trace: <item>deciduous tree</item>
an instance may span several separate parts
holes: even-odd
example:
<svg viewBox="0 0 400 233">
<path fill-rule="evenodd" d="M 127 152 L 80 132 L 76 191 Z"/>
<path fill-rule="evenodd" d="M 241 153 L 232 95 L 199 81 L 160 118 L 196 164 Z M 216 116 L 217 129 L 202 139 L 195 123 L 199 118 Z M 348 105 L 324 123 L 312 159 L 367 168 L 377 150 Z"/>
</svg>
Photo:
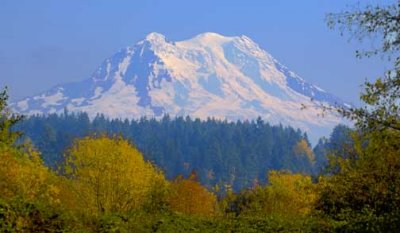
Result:
<svg viewBox="0 0 400 233">
<path fill-rule="evenodd" d="M 71 181 L 75 192 L 82 206 L 92 213 L 97 214 L 107 212 L 128 212 L 140 208 L 152 192 L 156 185 L 161 187 L 166 184 L 162 173 L 155 168 L 152 164 L 144 160 L 142 154 L 125 140 L 119 137 L 111 138 L 104 136 L 97 137 L 99 138 L 88 137 L 75 141 L 74 145 L 67 152 L 64 169 Z"/>
<path fill-rule="evenodd" d="M 171 185 L 171 193 L 169 197 L 169 203 L 172 210 L 186 214 L 205 216 L 210 216 L 216 214 L 216 196 L 210 192 L 198 182 L 197 178 L 195 173 L 192 173 L 187 180 L 181 176 L 177 177 Z"/>
</svg>

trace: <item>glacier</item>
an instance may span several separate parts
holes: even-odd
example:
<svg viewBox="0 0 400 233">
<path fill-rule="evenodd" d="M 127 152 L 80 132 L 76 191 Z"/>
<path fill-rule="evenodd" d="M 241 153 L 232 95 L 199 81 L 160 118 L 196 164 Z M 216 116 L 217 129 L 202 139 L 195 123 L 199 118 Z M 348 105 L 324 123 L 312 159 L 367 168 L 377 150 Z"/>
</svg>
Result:
<svg viewBox="0 0 400 233">
<path fill-rule="evenodd" d="M 334 126 L 344 121 L 336 114 L 328 112 L 321 117 L 320 104 L 331 106 L 351 106 L 317 86 L 309 83 L 280 63 L 247 36 L 226 37 L 216 33 L 207 32 L 183 41 L 170 41 L 160 33 L 151 33 L 144 39 L 133 46 L 122 49 L 104 61 L 89 78 L 79 82 L 58 85 L 45 92 L 11 103 L 12 109 L 18 113 L 30 115 L 35 114 L 62 113 L 66 109 L 77 112 L 87 112 L 92 118 L 100 113 L 112 118 L 139 118 L 144 116 L 158 118 L 166 114 L 173 116 L 189 116 L 202 119 L 212 118 L 231 121 L 256 119 L 260 117 L 272 124 L 289 125 L 306 131 L 313 142 L 322 135 L 327 135 Z M 308 106 L 306 110 L 301 110 L 303 105 Z"/>
</svg>

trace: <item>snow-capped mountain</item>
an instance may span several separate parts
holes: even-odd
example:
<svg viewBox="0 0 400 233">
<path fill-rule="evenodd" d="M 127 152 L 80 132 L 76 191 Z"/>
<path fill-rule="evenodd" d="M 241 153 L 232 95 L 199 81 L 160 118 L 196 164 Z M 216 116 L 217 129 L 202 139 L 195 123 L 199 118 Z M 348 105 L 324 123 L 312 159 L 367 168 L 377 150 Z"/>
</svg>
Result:
<svg viewBox="0 0 400 233">
<path fill-rule="evenodd" d="M 167 114 L 174 116 L 188 116 L 204 119 L 211 117 L 230 120 L 262 118 L 274 124 L 290 125 L 308 131 L 311 136 L 319 136 L 327 132 L 335 125 L 341 122 L 340 118 L 332 114 L 326 114 L 324 118 L 316 117 L 321 111 L 312 107 L 301 111 L 301 104 L 312 106 L 322 102 L 330 105 L 345 104 L 333 95 L 314 85 L 310 84 L 281 64 L 249 38 L 245 36 L 235 37 L 227 37 L 214 33 L 205 33 L 188 40 L 176 42 L 167 40 L 162 34 L 152 33 L 135 45 L 121 50 L 103 62 L 89 79 L 79 82 L 60 85 L 38 95 L 24 99 L 11 105 L 15 111 L 26 114 L 62 112 L 65 107 L 70 111 L 84 111 L 93 117 L 98 113 L 103 113 L 112 118 L 138 118 L 142 116 L 158 117 Z"/>
</svg>

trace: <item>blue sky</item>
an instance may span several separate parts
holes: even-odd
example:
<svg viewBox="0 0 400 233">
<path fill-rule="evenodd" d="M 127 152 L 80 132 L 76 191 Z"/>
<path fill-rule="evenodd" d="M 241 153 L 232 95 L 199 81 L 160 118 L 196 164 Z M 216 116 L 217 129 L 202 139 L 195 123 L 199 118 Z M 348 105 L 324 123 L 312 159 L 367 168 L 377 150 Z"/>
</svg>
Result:
<svg viewBox="0 0 400 233">
<path fill-rule="evenodd" d="M 11 90 L 11 99 L 14 100 L 39 93 L 59 83 L 87 79 L 100 63 L 119 49 L 134 44 L 151 32 L 163 33 L 169 40 L 183 40 L 204 32 L 216 32 L 227 36 L 247 35 L 282 63 L 310 82 L 316 84 L 348 101 L 357 102 L 360 86 L 366 78 L 373 78 L 381 74 L 385 67 L 385 63 L 378 58 L 358 60 L 353 52 L 361 47 L 357 41 L 349 42 L 347 37 L 341 37 L 338 31 L 329 30 L 324 20 L 326 13 L 340 11 L 353 8 L 358 1 L 354 0 L 258 0 L 203 0 L 199 1 L 177 0 L 120 0 L 116 1 L 104 0 L 42 0 L 38 1 L 0 0 L 0 86 L 8 85 Z M 362 3 L 386 3 L 391 1 L 363 0 Z"/>
</svg>

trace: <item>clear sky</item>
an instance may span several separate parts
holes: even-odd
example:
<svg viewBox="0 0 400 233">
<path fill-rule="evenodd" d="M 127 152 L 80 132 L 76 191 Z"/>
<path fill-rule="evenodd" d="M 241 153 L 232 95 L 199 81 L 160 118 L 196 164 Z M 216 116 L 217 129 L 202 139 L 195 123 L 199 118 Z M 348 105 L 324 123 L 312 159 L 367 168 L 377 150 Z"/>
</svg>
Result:
<svg viewBox="0 0 400 233">
<path fill-rule="evenodd" d="M 49 0 L 0 0 L 0 86 L 9 85 L 11 98 L 15 100 L 41 92 L 57 84 L 89 78 L 91 74 L 102 61 L 120 49 L 134 44 L 151 32 L 163 33 L 169 40 L 183 40 L 204 32 L 216 32 L 226 36 L 247 35 L 287 67 L 309 81 L 327 90 L 348 101 L 357 102 L 360 86 L 366 78 L 373 78 L 381 74 L 385 66 L 379 58 L 359 60 L 355 56 L 355 50 L 360 47 L 357 41 L 349 42 L 347 37 L 341 37 L 338 31 L 329 30 L 324 20 L 326 13 L 352 9 L 358 1 L 353 0 L 188 0 Z M 384 0 L 363 0 L 362 4 L 370 3 L 374 4 L 392 2 Z"/>
</svg>

